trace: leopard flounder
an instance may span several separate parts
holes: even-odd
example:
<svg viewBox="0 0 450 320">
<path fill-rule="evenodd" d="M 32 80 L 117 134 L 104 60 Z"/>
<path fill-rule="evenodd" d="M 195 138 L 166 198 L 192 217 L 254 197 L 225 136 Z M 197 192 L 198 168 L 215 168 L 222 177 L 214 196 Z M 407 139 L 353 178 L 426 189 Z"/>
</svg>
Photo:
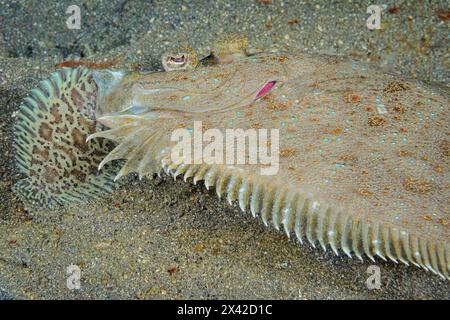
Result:
<svg viewBox="0 0 450 320">
<path fill-rule="evenodd" d="M 78 162 L 60 161 L 53 153 L 63 147 L 78 152 L 74 147 L 75 141 L 59 133 L 53 118 L 44 122 L 41 117 L 51 117 L 52 109 L 67 115 L 67 108 L 77 106 L 72 111 L 89 109 L 108 130 L 96 132 L 88 137 L 89 150 L 99 148 L 106 139 L 114 141 L 117 146 L 105 157 L 103 148 L 89 162 L 100 165 L 102 176 L 111 176 L 103 165 L 113 160 L 126 159 L 116 178 L 135 171 L 142 177 L 163 171 L 175 177 L 182 176 L 195 182 L 203 180 L 207 188 L 214 187 L 219 197 L 225 196 L 229 202 L 237 201 L 241 209 L 261 217 L 262 221 L 297 237 L 300 242 L 307 240 L 314 246 L 332 249 L 337 255 L 341 251 L 349 256 L 388 259 L 418 266 L 449 279 L 450 255 L 448 220 L 449 196 L 449 159 L 450 155 L 448 93 L 422 83 L 403 79 L 374 70 L 358 62 L 343 60 L 337 57 L 279 53 L 258 55 L 237 59 L 229 64 L 221 64 L 189 70 L 140 74 L 129 72 L 78 69 L 64 70 L 65 81 L 61 75 L 53 75 L 49 88 L 38 89 L 21 107 L 16 128 L 17 163 L 26 176 L 26 190 L 40 189 L 45 201 L 65 190 L 55 189 L 44 173 L 51 168 L 49 163 L 35 160 L 45 146 L 55 164 L 64 167 L 52 177 L 63 183 L 71 179 L 70 173 L 76 167 L 87 175 L 95 173 L 78 163 L 87 161 L 86 156 L 77 158 Z M 260 170 L 265 164 L 205 163 L 180 163 L 172 160 L 171 151 L 176 142 L 171 140 L 171 134 L 178 128 L 193 129 L 195 121 L 201 121 L 204 130 L 211 128 L 224 132 L 228 129 L 279 129 L 279 171 L 274 175 L 261 175 Z M 85 180 L 69 189 L 73 193 L 84 193 L 92 181 Z M 52 132 L 51 140 L 45 140 L 45 132 Z M 54 106 L 54 100 L 65 102 Z M 92 134 L 93 128 L 82 132 Z M 258 147 L 270 148 L 270 143 Z M 43 173 L 33 174 L 38 168 Z"/>
</svg>

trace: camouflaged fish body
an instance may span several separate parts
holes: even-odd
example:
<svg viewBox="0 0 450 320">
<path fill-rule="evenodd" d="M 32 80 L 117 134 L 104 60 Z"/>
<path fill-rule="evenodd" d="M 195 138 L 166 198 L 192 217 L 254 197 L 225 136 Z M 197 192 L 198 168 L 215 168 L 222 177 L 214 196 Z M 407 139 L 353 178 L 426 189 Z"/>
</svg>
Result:
<svg viewBox="0 0 450 320">
<path fill-rule="evenodd" d="M 89 136 L 94 142 L 106 138 L 118 144 L 101 162 L 100 167 L 115 159 L 126 159 L 117 177 L 133 171 L 144 177 L 162 169 L 174 177 L 192 178 L 194 183 L 203 179 L 207 188 L 215 187 L 218 195 L 226 197 L 229 202 L 237 201 L 241 209 L 260 216 L 264 223 L 285 231 L 288 236 L 294 233 L 301 243 L 306 239 L 314 246 L 320 245 L 325 251 L 329 246 L 337 255 L 340 250 L 350 256 L 389 259 L 419 266 L 448 279 L 450 258 L 448 223 L 449 176 L 448 172 L 450 143 L 448 139 L 449 125 L 448 96 L 422 84 L 379 73 L 357 62 L 346 62 L 334 57 L 278 54 L 264 54 L 240 60 L 232 64 L 200 68 L 187 72 L 155 73 L 148 74 L 112 73 L 107 70 L 94 71 L 92 77 L 99 87 L 96 107 L 96 119 L 110 129 Z M 280 129 L 280 170 L 275 176 L 260 176 L 261 164 L 203 164 L 173 163 L 170 156 L 171 147 L 170 134 L 177 128 L 192 129 L 194 121 L 201 121 L 205 129 L 271 129 Z"/>
</svg>

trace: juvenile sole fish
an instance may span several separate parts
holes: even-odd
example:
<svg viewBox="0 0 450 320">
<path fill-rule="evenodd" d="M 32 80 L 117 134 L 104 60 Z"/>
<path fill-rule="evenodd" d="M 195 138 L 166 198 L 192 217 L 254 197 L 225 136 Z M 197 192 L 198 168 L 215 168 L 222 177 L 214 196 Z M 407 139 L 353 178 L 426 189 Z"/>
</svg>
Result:
<svg viewBox="0 0 450 320">
<path fill-rule="evenodd" d="M 261 218 L 264 223 L 285 231 L 288 236 L 295 235 L 301 243 L 306 240 L 313 245 L 362 259 L 364 255 L 374 261 L 376 257 L 418 266 L 449 279 L 450 254 L 448 225 L 449 191 L 449 158 L 450 154 L 448 93 L 415 81 L 411 81 L 378 72 L 362 64 L 327 56 L 276 54 L 260 54 L 228 64 L 200 68 L 190 71 L 139 74 L 106 70 L 66 69 L 54 75 L 33 91 L 18 113 L 15 144 L 17 163 L 25 178 L 18 183 L 17 191 L 26 202 L 40 206 L 67 201 L 76 201 L 91 190 L 102 193 L 102 182 L 110 190 L 112 169 L 106 165 L 111 161 L 121 159 L 126 160 L 114 179 L 135 171 L 142 177 L 163 171 L 176 178 L 180 176 L 195 183 L 203 180 L 207 188 L 214 187 L 219 197 L 226 197 L 230 203 L 237 201 L 241 209 Z M 247 133 L 276 129 L 279 133 L 278 167 L 275 174 L 263 175 L 268 163 L 250 163 L 251 153 L 246 153 L 243 163 L 211 161 L 217 158 L 174 161 L 172 152 L 177 143 L 170 138 L 176 129 L 186 129 L 195 140 L 195 125 L 201 122 L 202 130 L 213 129 L 224 133 L 229 129 L 240 129 Z M 79 127 L 68 123 L 67 116 L 72 114 L 89 119 L 91 125 L 81 131 L 82 139 L 72 133 Z M 271 139 L 264 146 L 259 144 L 257 152 L 271 150 Z M 60 152 L 70 159 L 70 149 L 76 161 L 60 161 Z M 108 139 L 116 144 L 112 150 L 105 147 Z M 84 179 L 77 181 L 77 172 L 84 173 Z M 83 145 L 85 152 L 81 153 L 76 143 Z M 102 132 L 97 121 L 108 129 Z M 63 133 L 66 124 L 71 134 Z M 92 166 L 102 168 L 98 174 Z"/>
</svg>

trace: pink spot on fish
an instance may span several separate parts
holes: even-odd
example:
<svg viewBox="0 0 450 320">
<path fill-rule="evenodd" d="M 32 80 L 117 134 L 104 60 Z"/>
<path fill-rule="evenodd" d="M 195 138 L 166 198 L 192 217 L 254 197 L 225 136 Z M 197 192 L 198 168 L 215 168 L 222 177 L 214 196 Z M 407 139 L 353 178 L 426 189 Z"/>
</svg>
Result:
<svg viewBox="0 0 450 320">
<path fill-rule="evenodd" d="M 255 99 L 259 99 L 260 98 L 264 95 L 274 87 L 276 83 L 276 81 L 268 81 L 264 86 L 258 93 L 255 98 Z"/>
</svg>

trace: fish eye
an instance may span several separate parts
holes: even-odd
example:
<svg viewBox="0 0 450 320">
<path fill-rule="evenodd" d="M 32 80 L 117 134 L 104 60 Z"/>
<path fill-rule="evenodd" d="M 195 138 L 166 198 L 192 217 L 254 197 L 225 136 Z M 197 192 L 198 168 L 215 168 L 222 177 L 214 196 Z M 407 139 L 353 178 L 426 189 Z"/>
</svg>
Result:
<svg viewBox="0 0 450 320">
<path fill-rule="evenodd" d="M 177 64 L 182 64 L 186 62 L 186 58 L 184 54 L 178 57 L 176 57 L 170 56 L 169 58 L 169 62 L 171 62 Z"/>
</svg>

